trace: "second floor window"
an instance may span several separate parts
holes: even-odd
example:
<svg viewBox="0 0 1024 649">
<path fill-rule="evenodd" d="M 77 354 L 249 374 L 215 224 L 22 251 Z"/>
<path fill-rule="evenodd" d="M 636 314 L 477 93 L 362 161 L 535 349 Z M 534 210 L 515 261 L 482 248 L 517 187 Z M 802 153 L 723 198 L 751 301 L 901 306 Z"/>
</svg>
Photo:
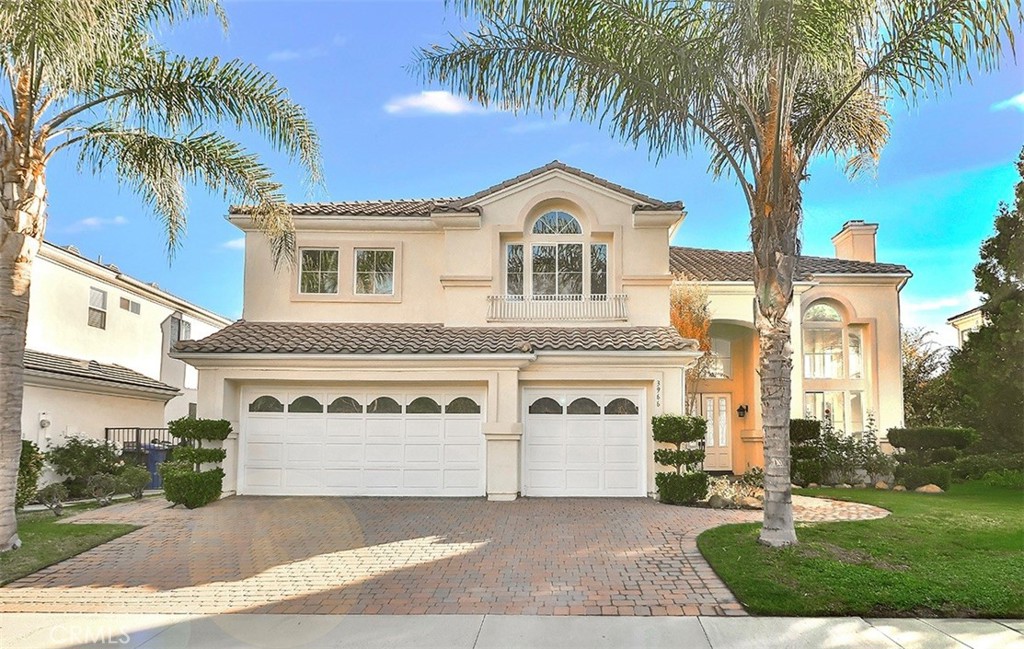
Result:
<svg viewBox="0 0 1024 649">
<path fill-rule="evenodd" d="M 395 251 L 390 249 L 356 249 L 355 254 L 355 293 L 361 295 L 392 295 L 394 291 L 394 273 Z"/>
<path fill-rule="evenodd" d="M 300 253 L 301 262 L 300 273 L 300 292 L 308 294 L 337 294 L 338 288 L 339 254 L 337 249 L 302 249 Z"/>
<path fill-rule="evenodd" d="M 96 288 L 90 288 L 88 315 L 88 325 L 95 328 L 106 329 L 107 307 L 107 292 Z"/>
<path fill-rule="evenodd" d="M 563 211 L 552 211 L 539 216 L 522 241 L 508 242 L 505 247 L 506 271 L 505 293 L 511 296 L 527 296 L 539 299 L 580 299 L 588 295 L 592 298 L 605 299 L 609 291 L 608 243 L 587 243 L 582 227 L 575 217 Z"/>
</svg>

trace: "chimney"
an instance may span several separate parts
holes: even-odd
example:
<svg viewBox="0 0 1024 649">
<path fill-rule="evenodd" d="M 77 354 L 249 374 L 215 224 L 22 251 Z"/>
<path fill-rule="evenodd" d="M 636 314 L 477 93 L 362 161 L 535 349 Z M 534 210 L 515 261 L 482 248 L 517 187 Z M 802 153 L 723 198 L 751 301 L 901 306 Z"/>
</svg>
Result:
<svg viewBox="0 0 1024 649">
<path fill-rule="evenodd" d="M 835 250 L 835 257 L 841 259 L 869 262 L 875 263 L 876 259 L 876 234 L 878 225 L 873 223 L 866 223 L 862 220 L 851 220 L 846 222 L 840 232 L 832 237 Z"/>
</svg>

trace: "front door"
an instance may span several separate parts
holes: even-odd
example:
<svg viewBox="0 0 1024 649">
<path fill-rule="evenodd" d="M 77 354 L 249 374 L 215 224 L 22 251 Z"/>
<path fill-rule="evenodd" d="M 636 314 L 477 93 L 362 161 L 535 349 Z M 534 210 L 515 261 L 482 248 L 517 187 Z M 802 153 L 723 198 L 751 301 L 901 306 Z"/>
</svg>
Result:
<svg viewBox="0 0 1024 649">
<path fill-rule="evenodd" d="M 731 448 L 731 394 L 702 394 L 702 400 L 704 417 L 707 421 L 707 433 L 705 441 L 705 449 L 706 455 L 704 465 L 705 470 L 716 471 L 732 471 Z"/>
</svg>

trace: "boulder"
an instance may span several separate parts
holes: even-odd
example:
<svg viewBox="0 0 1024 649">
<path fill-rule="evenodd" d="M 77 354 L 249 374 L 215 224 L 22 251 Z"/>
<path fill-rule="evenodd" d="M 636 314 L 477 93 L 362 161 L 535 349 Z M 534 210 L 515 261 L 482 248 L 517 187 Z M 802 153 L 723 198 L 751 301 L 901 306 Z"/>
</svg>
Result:
<svg viewBox="0 0 1024 649">
<path fill-rule="evenodd" d="M 904 492 L 906 491 L 906 487 L 902 485 L 895 485 L 892 490 L 898 492 Z"/>
<path fill-rule="evenodd" d="M 791 483 L 791 490 L 801 488 L 800 485 L 794 484 Z"/>
<path fill-rule="evenodd" d="M 718 509 L 723 509 L 729 507 L 730 503 L 727 499 L 717 494 L 714 494 L 709 498 L 708 503 L 711 508 Z"/>
<path fill-rule="evenodd" d="M 739 500 L 739 504 L 743 507 L 751 509 L 763 509 L 763 505 L 762 501 L 754 497 L 747 496 L 749 497 L 743 497 Z"/>
<path fill-rule="evenodd" d="M 848 489 L 852 488 L 850 484 L 842 483 L 840 484 L 835 485 L 835 488 L 842 489 Z"/>
<path fill-rule="evenodd" d="M 914 491 L 918 493 L 931 494 L 937 494 L 944 493 L 944 490 L 938 486 L 934 484 L 928 484 L 917 488 Z"/>
<path fill-rule="evenodd" d="M 869 484 L 862 482 L 861 482 L 854 484 L 853 487 L 859 489 L 864 489 L 868 488 Z"/>
<path fill-rule="evenodd" d="M 890 488 L 888 484 L 884 481 L 879 481 L 875 483 L 874 488 L 880 490 L 887 490 Z"/>
<path fill-rule="evenodd" d="M 819 484 L 815 483 L 812 482 L 807 485 L 808 488 L 818 488 L 819 486 Z"/>
</svg>

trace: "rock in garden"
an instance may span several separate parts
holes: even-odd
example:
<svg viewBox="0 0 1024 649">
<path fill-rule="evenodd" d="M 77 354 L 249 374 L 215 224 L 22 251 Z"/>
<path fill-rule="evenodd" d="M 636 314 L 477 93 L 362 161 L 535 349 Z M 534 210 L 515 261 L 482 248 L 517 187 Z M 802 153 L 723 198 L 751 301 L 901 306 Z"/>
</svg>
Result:
<svg viewBox="0 0 1024 649">
<path fill-rule="evenodd" d="M 848 489 L 852 488 L 850 484 L 842 483 L 840 484 L 835 485 L 835 488 L 844 489 Z"/>
<path fill-rule="evenodd" d="M 791 484 L 791 490 L 800 488 L 800 486 L 795 484 Z"/>
<path fill-rule="evenodd" d="M 713 494 L 709 499 L 708 503 L 711 508 L 718 509 L 722 509 L 726 508 L 731 504 L 728 500 L 717 494 Z"/>
<path fill-rule="evenodd" d="M 818 488 L 819 486 L 819 484 L 815 483 L 811 482 L 813 483 L 809 483 L 807 487 L 810 488 Z"/>
<path fill-rule="evenodd" d="M 929 484 L 921 486 L 915 489 L 915 492 L 919 493 L 932 494 L 937 494 L 944 493 L 944 490 L 938 486 L 934 484 Z"/>
<path fill-rule="evenodd" d="M 882 490 L 887 490 L 890 488 L 888 484 L 884 481 L 879 481 L 874 484 L 875 489 Z"/>
<path fill-rule="evenodd" d="M 759 499 L 752 497 L 748 496 L 740 499 L 739 504 L 745 508 L 754 509 L 763 509 L 763 504 Z"/>
<path fill-rule="evenodd" d="M 868 488 L 869 485 L 866 483 L 860 482 L 862 483 L 857 483 L 852 486 L 855 488 L 860 489 L 864 489 Z"/>
<path fill-rule="evenodd" d="M 898 485 L 894 487 L 893 486 L 893 491 L 902 492 L 906 491 L 906 487 L 902 485 Z"/>
</svg>

